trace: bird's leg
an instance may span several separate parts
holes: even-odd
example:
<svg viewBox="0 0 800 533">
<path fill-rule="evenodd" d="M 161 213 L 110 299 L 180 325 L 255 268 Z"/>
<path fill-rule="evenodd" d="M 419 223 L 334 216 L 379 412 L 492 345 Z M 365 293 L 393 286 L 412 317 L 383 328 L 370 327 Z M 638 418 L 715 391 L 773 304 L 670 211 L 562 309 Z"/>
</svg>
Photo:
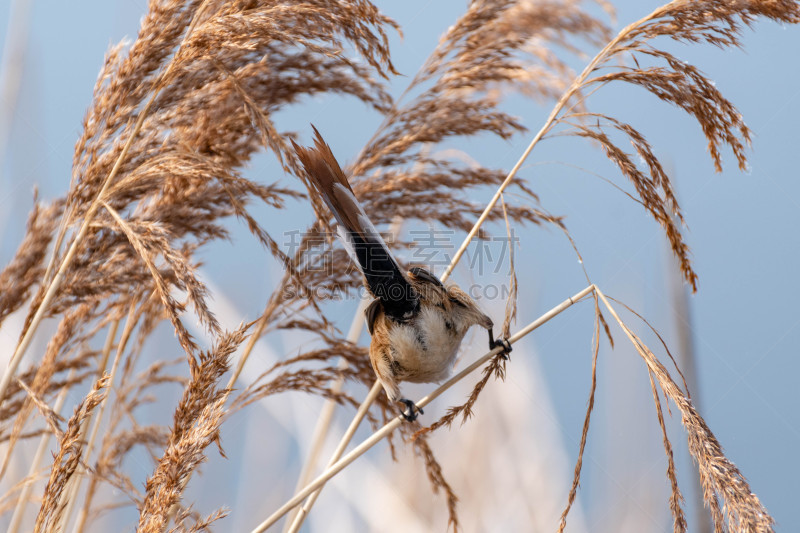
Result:
<svg viewBox="0 0 800 533">
<path fill-rule="evenodd" d="M 508 354 L 512 351 L 512 347 L 509 341 L 505 338 L 495 339 L 492 328 L 488 328 L 489 342 L 489 349 L 492 350 L 497 347 L 502 347 L 503 351 L 499 353 L 503 358 L 503 359 L 509 360 Z"/>
<path fill-rule="evenodd" d="M 409 422 L 414 422 L 417 417 L 417 411 L 420 414 L 424 414 L 424 411 L 420 408 L 412 401 L 404 398 L 402 398 L 397 401 L 404 404 L 407 406 L 407 410 L 402 411 L 401 414 L 404 419 Z"/>
</svg>

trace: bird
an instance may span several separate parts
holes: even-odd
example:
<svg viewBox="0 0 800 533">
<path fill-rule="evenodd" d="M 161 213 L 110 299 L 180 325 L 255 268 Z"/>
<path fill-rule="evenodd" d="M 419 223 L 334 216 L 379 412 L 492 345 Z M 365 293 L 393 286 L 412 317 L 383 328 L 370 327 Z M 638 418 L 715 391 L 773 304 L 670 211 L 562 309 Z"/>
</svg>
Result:
<svg viewBox="0 0 800 533">
<path fill-rule="evenodd" d="M 460 345 L 470 327 L 477 325 L 488 330 L 490 351 L 499 346 L 504 358 L 511 352 L 511 345 L 506 338 L 494 339 L 493 322 L 467 293 L 453 283 L 445 284 L 427 269 L 416 267 L 403 271 L 360 204 L 329 146 L 312 123 L 315 136 L 313 147 L 301 147 L 292 140 L 294 149 L 316 194 L 320 196 L 337 221 L 337 232 L 350 256 L 362 274 L 365 287 L 374 299 L 365 310 L 365 318 L 371 338 L 369 356 L 374 371 L 390 401 L 402 404 L 401 416 L 412 423 L 423 410 L 401 395 L 399 382 L 436 383 L 449 377 Z"/>
</svg>

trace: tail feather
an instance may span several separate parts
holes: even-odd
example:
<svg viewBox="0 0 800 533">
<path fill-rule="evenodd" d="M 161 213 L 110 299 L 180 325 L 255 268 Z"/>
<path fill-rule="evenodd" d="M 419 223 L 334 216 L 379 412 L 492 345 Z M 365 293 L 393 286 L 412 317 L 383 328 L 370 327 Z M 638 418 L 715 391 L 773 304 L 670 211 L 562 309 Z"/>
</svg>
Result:
<svg viewBox="0 0 800 533">
<path fill-rule="evenodd" d="M 364 233 L 366 228 L 362 228 L 358 215 L 364 215 L 364 219 L 368 221 L 356 199 L 347 179 L 334 156 L 330 148 L 322 138 L 318 130 L 312 125 L 315 135 L 315 147 L 303 148 L 292 141 L 293 146 L 305 169 L 310 181 L 330 209 L 340 225 L 352 233 Z"/>
<path fill-rule="evenodd" d="M 413 288 L 390 253 L 385 243 L 361 207 L 336 159 L 315 127 L 315 146 L 311 148 L 303 148 L 293 142 L 293 146 L 313 186 L 321 196 L 339 224 L 339 233 L 350 255 L 358 265 L 366 281 L 367 287 L 374 296 L 380 299 L 386 315 L 398 319 L 407 318 L 417 311 L 418 305 L 418 297 Z"/>
</svg>

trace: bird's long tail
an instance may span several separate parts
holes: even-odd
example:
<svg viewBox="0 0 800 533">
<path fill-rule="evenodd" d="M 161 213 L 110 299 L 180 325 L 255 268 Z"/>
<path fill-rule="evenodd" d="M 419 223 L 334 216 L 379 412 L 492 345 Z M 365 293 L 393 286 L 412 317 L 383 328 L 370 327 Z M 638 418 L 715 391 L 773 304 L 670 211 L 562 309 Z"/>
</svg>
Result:
<svg viewBox="0 0 800 533">
<path fill-rule="evenodd" d="M 397 319 L 407 318 L 417 310 L 419 298 L 406 277 L 390 253 L 384 241 L 371 222 L 360 205 L 336 159 L 316 128 L 312 124 L 315 134 L 315 147 L 304 148 L 292 143 L 312 185 L 320 195 L 338 222 L 340 235 L 348 252 L 357 264 L 363 274 L 368 288 L 373 295 L 380 299 L 386 314 Z"/>
</svg>

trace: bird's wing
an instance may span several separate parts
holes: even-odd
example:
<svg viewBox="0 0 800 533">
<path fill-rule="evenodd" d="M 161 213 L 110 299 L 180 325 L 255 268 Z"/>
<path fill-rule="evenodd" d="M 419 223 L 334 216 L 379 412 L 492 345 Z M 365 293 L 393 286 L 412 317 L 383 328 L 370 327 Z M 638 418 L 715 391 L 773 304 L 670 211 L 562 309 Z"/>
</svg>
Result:
<svg viewBox="0 0 800 533">
<path fill-rule="evenodd" d="M 365 314 L 365 318 L 370 335 L 374 334 L 375 324 L 379 317 L 382 310 L 381 307 L 381 302 L 379 299 L 375 299 L 368 305 L 364 312 Z"/>
<path fill-rule="evenodd" d="M 336 159 L 315 127 L 315 147 L 303 148 L 293 142 L 294 148 L 307 173 L 309 179 L 337 220 L 339 227 L 338 233 L 342 239 L 349 254 L 360 268 L 370 292 L 381 301 L 384 312 L 390 317 L 400 320 L 409 318 L 417 311 L 419 304 L 418 296 L 394 259 L 384 241 L 362 209 Z"/>
</svg>

